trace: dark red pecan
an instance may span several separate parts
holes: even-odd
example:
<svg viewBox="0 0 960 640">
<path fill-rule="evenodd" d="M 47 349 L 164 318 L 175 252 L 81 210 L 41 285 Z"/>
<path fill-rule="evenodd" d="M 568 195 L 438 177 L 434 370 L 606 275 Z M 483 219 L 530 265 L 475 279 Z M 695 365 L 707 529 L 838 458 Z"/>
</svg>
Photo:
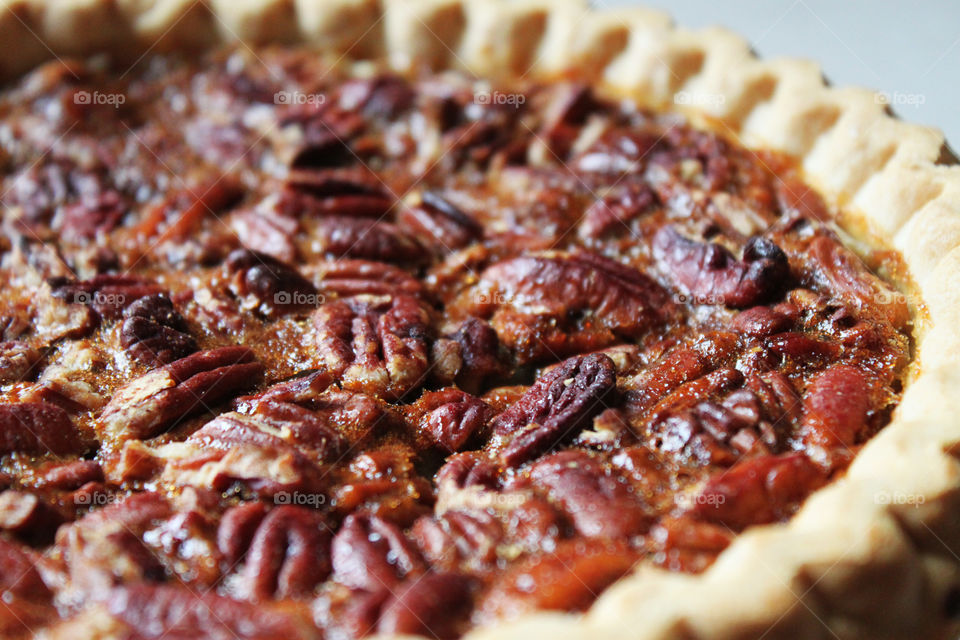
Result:
<svg viewBox="0 0 960 640">
<path fill-rule="evenodd" d="M 361 112 L 369 118 L 395 119 L 404 111 L 412 107 L 417 96 L 409 80 L 395 74 L 380 74 L 372 78 L 351 79 L 339 87 L 338 106 L 343 109 Z"/>
<path fill-rule="evenodd" d="M 778 431 L 766 420 L 759 400 L 752 391 L 740 390 L 730 394 L 721 401 L 703 401 L 692 407 L 681 409 L 657 420 L 650 428 L 651 445 L 661 451 L 677 454 L 701 464 L 732 464 L 740 455 L 751 451 L 768 453 L 777 450 L 783 443 Z"/>
<path fill-rule="evenodd" d="M 344 257 L 380 261 L 391 263 L 420 263 L 427 257 L 424 249 L 417 240 L 395 225 L 375 219 L 369 219 L 334 215 L 322 218 L 316 225 L 314 233 L 318 250 L 338 258 Z"/>
<path fill-rule="evenodd" d="M 281 214 L 296 217 L 317 218 L 332 215 L 377 219 L 387 214 L 393 206 L 394 200 L 385 190 L 384 184 L 376 174 L 361 167 L 351 168 L 293 169 L 288 176 L 286 188 L 282 191 L 277 208 Z"/>
<path fill-rule="evenodd" d="M 57 455 L 80 454 L 86 450 L 87 445 L 63 409 L 47 402 L 27 402 L 15 404 L 0 404 L 0 452 L 7 453 L 19 452 L 31 454 L 42 454 L 51 453 Z"/>
<path fill-rule="evenodd" d="M 144 541 L 164 564 L 166 572 L 173 574 L 186 584 L 205 589 L 213 588 L 221 579 L 220 560 L 214 536 L 215 524 L 207 515 L 195 509 L 188 509 L 177 513 L 157 526 L 145 532 L 143 536 Z"/>
<path fill-rule="evenodd" d="M 852 446 L 869 425 L 867 418 L 871 405 L 871 388 L 863 371 L 856 367 L 843 364 L 835 364 L 816 376 L 808 386 L 803 405 L 803 419 L 800 431 L 805 445 L 811 449 L 811 456 L 820 462 L 828 460 L 831 449 L 845 449 Z"/>
<path fill-rule="evenodd" d="M 380 295 L 401 294 L 417 297 L 422 293 L 422 284 L 406 271 L 398 267 L 381 262 L 345 259 L 321 262 L 316 271 L 322 279 L 320 286 L 324 292 L 341 297 L 347 297 L 362 294 Z"/>
<path fill-rule="evenodd" d="M 254 608 L 247 603 L 210 592 L 199 594 L 194 590 L 175 586 L 144 584 L 132 584 L 115 588 L 106 594 L 107 607 L 110 614 L 125 623 L 124 637 L 130 640 L 187 640 L 200 637 L 212 640 L 307 640 L 316 637 L 309 620 L 309 613 L 264 602 Z"/>
<path fill-rule="evenodd" d="M 414 545 L 397 526 L 376 516 L 349 515 L 332 541 L 331 552 L 334 580 L 348 587 L 370 591 L 393 590 L 404 578 L 419 575 L 425 568 L 422 558 Z"/>
<path fill-rule="evenodd" d="M 7 384 L 24 380 L 33 374 L 43 355 L 39 350 L 25 343 L 16 341 L 0 342 L 0 384 Z"/>
<path fill-rule="evenodd" d="M 637 130 L 625 128 L 615 128 L 606 132 L 587 149 L 577 156 L 572 164 L 573 168 L 581 172 L 604 174 L 642 173 L 644 166 L 652 151 L 663 146 L 662 136 L 651 130 Z"/>
<path fill-rule="evenodd" d="M 62 523 L 63 519 L 55 509 L 42 501 L 35 494 L 14 490 L 7 490 L 0 493 L 0 529 L 33 544 L 44 544 L 52 541 L 57 527 Z"/>
<path fill-rule="evenodd" d="M 442 640 L 459 637 L 468 625 L 469 613 L 472 606 L 471 581 L 466 576 L 453 573 L 435 573 L 413 578 L 400 585 L 395 593 L 384 603 L 377 628 L 378 633 L 391 634 L 411 634 L 428 635 Z"/>
<path fill-rule="evenodd" d="M 586 123 L 588 116 L 604 107 L 597 99 L 589 85 L 568 83 L 559 83 L 550 90 L 549 101 L 543 109 L 543 121 L 539 133 L 539 138 L 545 141 L 552 155 L 562 160 L 567 158 L 571 147 L 580 133 L 580 128 Z"/>
<path fill-rule="evenodd" d="M 177 311 L 169 298 L 164 295 L 158 294 L 140 298 L 123 311 L 124 319 L 120 332 L 120 342 L 134 360 L 149 367 L 165 365 L 188 355 L 197 350 L 197 344 L 191 335 L 184 319 Z"/>
<path fill-rule="evenodd" d="M 593 239 L 602 237 L 608 234 L 622 234 L 629 231 L 629 224 L 650 208 L 656 201 L 656 196 L 647 184 L 642 182 L 632 183 L 625 185 L 621 191 L 598 200 L 585 211 L 583 220 L 579 227 L 578 232 L 581 237 Z"/>
<path fill-rule="evenodd" d="M 789 431 L 794 427 L 798 425 L 801 417 L 801 400 L 789 379 L 780 372 L 772 371 L 756 375 L 751 375 L 746 382 L 747 388 L 751 390 L 760 403 L 763 413 L 771 423 L 776 424 L 785 431 Z"/>
<path fill-rule="evenodd" d="M 799 310 L 796 306 L 789 303 L 783 303 L 772 307 L 766 306 L 758 306 L 747 309 L 736 315 L 731 322 L 731 326 L 745 334 L 754 337 L 764 337 L 788 331 L 793 327 L 798 318 Z"/>
<path fill-rule="evenodd" d="M 403 426 L 400 417 L 388 403 L 367 394 L 343 390 L 336 386 L 330 386 L 335 379 L 327 370 L 323 369 L 276 384 L 256 395 L 238 398 L 235 404 L 239 411 L 273 432 L 277 429 L 285 432 L 283 439 L 325 456 L 344 450 L 342 446 L 375 436 L 387 429 Z"/>
<path fill-rule="evenodd" d="M 238 554 L 246 562 L 242 572 L 244 592 L 253 599 L 262 600 L 276 598 L 308 598 L 330 572 L 330 559 L 329 554 L 330 534 L 324 518 L 319 512 L 299 506 L 285 505 L 271 509 L 257 524 L 245 553 Z"/>
<path fill-rule="evenodd" d="M 521 363 L 599 349 L 620 340 L 641 338 L 668 318 L 672 308 L 663 289 L 640 272 L 605 258 L 589 254 L 545 254 L 538 256 L 516 258 L 497 263 L 484 271 L 478 284 L 461 296 L 459 303 L 473 315 L 490 318 L 502 343 L 514 350 Z"/>
<path fill-rule="evenodd" d="M 63 207 L 61 229 L 65 238 L 76 241 L 88 240 L 95 237 L 101 233 L 108 233 L 118 226 L 128 211 L 128 206 L 123 196 L 118 192 L 112 189 L 84 197 Z"/>
<path fill-rule="evenodd" d="M 28 550 L 4 538 L 0 538 L 0 583 L 0 587 L 5 593 L 30 599 L 44 600 L 50 598 L 50 591 L 44 582 L 35 564 L 36 560 Z"/>
<path fill-rule="evenodd" d="M 660 399 L 650 410 L 650 420 L 655 421 L 670 413 L 676 412 L 693 406 L 699 402 L 731 389 L 740 384 L 744 379 L 742 374 L 734 368 L 720 368 L 701 377 L 682 384 Z"/>
<path fill-rule="evenodd" d="M 504 541 L 504 532 L 502 524 L 487 511 L 448 510 L 439 516 L 424 516 L 416 521 L 411 530 L 411 535 L 433 567 L 455 568 L 461 561 L 476 566 L 489 568 L 497 559 L 497 546 Z"/>
<path fill-rule="evenodd" d="M 450 453 L 460 450 L 482 433 L 494 412 L 491 407 L 477 397 L 455 388 L 447 388 L 439 391 L 428 391 L 415 403 L 410 406 L 409 414 L 412 424 L 417 430 L 418 436 Z"/>
<path fill-rule="evenodd" d="M 267 513 L 267 506 L 261 502 L 249 502 L 229 509 L 224 513 L 219 524 L 217 532 L 217 547 L 227 565 L 228 570 L 241 563 L 260 525 Z"/>
<path fill-rule="evenodd" d="M 51 591 L 44 582 L 37 568 L 37 560 L 31 552 L 8 540 L 0 538 L 0 588 L 4 594 L 4 601 L 0 611 L 0 635 L 7 638 L 29 638 L 34 637 L 36 629 L 57 619 L 57 614 L 51 603 Z"/>
<path fill-rule="evenodd" d="M 233 213 L 230 218 L 230 225 L 244 247 L 253 251 L 268 255 L 287 264 L 293 263 L 297 260 L 298 254 L 294 239 L 301 227 L 295 218 L 280 214 L 271 215 L 255 210 L 241 210 Z"/>
<path fill-rule="evenodd" d="M 663 562 L 657 562 L 670 570 L 700 573 L 712 564 L 718 554 L 728 546 L 736 534 L 728 528 L 720 525 L 699 521 L 689 516 L 662 518 L 651 531 L 649 537 L 655 541 L 658 550 L 662 549 L 662 553 L 655 555 L 658 561 L 661 557 Z"/>
<path fill-rule="evenodd" d="M 454 170 L 468 163 L 484 168 L 497 156 L 512 156 L 525 154 L 527 144 L 532 137 L 530 132 L 518 132 L 513 124 L 521 113 L 520 105 L 499 105 L 484 105 L 479 118 L 469 120 L 443 133 L 442 140 L 443 150 L 438 161 L 444 169 Z"/>
<path fill-rule="evenodd" d="M 430 375 L 441 384 L 450 384 L 454 382 L 461 388 L 474 394 L 482 389 L 492 380 L 498 377 L 507 375 L 509 369 L 506 356 L 500 345 L 496 331 L 485 321 L 475 318 L 468 318 L 453 333 L 435 341 L 432 347 L 431 358 L 434 368 Z"/>
<path fill-rule="evenodd" d="M 286 442 L 296 447 L 311 459 L 318 462 L 337 460 L 348 447 L 348 442 L 324 416 L 293 403 L 269 400 L 256 403 L 250 414 L 232 412 L 219 415 L 192 435 L 187 441 L 218 449 L 228 449 L 239 444 L 248 444 L 256 446 L 270 446 L 282 450 Z"/>
<path fill-rule="evenodd" d="M 671 226 L 666 226 L 657 233 L 653 241 L 654 254 L 667 274 L 682 293 L 690 297 L 693 304 L 722 304 L 739 308 L 748 307 L 772 298 L 785 289 L 789 281 L 790 273 L 787 257 L 779 247 L 770 240 L 755 236 L 745 246 L 742 260 L 736 260 L 730 252 L 719 244 L 698 242 L 684 237 Z"/>
<path fill-rule="evenodd" d="M 58 208 L 76 196 L 76 167 L 70 161 L 59 159 L 52 159 L 46 162 L 38 162 L 10 177 L 10 190 L 4 194 L 3 204 L 8 207 L 17 207 L 21 209 L 24 221 L 30 226 L 48 224 Z"/>
<path fill-rule="evenodd" d="M 611 584 L 631 571 L 637 560 L 636 553 L 622 544 L 585 540 L 577 540 L 560 544 L 554 552 L 533 555 L 517 563 L 498 575 L 478 606 L 479 620 L 490 621 L 515 617 L 538 610 L 582 611 L 590 606 L 598 594 Z"/>
<path fill-rule="evenodd" d="M 788 232 L 779 235 L 778 240 L 789 250 L 797 265 L 800 277 L 813 288 L 820 288 L 839 298 L 859 315 L 874 321 L 888 324 L 897 329 L 902 329 L 909 320 L 910 314 L 905 296 L 896 291 L 871 272 L 860 258 L 821 225 L 817 225 L 812 233 L 799 234 Z"/>
<path fill-rule="evenodd" d="M 482 237 L 483 229 L 476 221 L 458 207 L 435 192 L 426 191 L 421 194 L 421 202 L 416 205 L 402 208 L 398 213 L 397 220 L 400 227 L 411 231 L 419 237 L 426 240 L 426 245 L 437 246 L 442 254 L 461 248 Z"/>
<path fill-rule="evenodd" d="M 476 452 L 466 452 L 448 457 L 446 462 L 438 471 L 435 477 L 436 484 L 438 488 L 448 484 L 458 489 L 473 485 L 478 485 L 491 489 L 496 489 L 498 482 L 498 469 L 496 465 Z"/>
<path fill-rule="evenodd" d="M 432 485 L 416 471 L 413 465 L 416 450 L 405 446 L 393 446 L 370 451 L 357 456 L 349 466 L 352 475 L 337 489 L 334 501 L 336 512 L 343 515 L 360 512 L 406 528 L 419 517 L 430 511 L 434 499 Z"/>
<path fill-rule="evenodd" d="M 152 492 L 141 492 L 132 494 L 128 497 L 116 502 L 112 502 L 101 509 L 93 511 L 75 523 L 71 527 L 85 533 L 99 534 L 115 528 L 122 528 L 140 533 L 150 526 L 172 515 L 172 509 L 167 499 L 158 493 Z"/>
<path fill-rule="evenodd" d="M 165 499 L 156 493 L 139 493 L 89 513 L 74 523 L 61 527 L 57 533 L 57 546 L 68 567 L 72 586 L 82 594 L 92 596 L 120 582 L 160 581 L 166 578 L 165 568 L 157 554 L 147 546 L 142 538 L 145 532 L 172 515 L 171 507 Z"/>
<path fill-rule="evenodd" d="M 740 340 L 737 334 L 721 331 L 706 332 L 691 345 L 684 345 L 672 349 L 658 359 L 654 363 L 625 382 L 624 386 L 629 390 L 626 396 L 628 412 L 634 415 L 642 414 L 668 397 L 681 386 L 701 378 L 712 371 L 732 364 L 740 348 Z"/>
<path fill-rule="evenodd" d="M 12 177 L 10 189 L 3 199 L 5 205 L 19 207 L 22 212 L 22 221 L 30 228 L 55 222 L 54 215 L 59 211 L 60 228 L 63 235 L 72 241 L 82 241 L 92 238 L 99 232 L 109 232 L 118 225 L 127 210 L 127 206 L 123 196 L 108 184 L 102 169 L 82 169 L 69 160 L 58 158 L 45 160 Z"/>
<path fill-rule="evenodd" d="M 530 469 L 530 478 L 536 487 L 543 487 L 551 500 L 560 506 L 569 517 L 579 534 L 587 538 L 607 538 L 613 540 L 621 540 L 644 534 L 654 520 L 646 505 L 614 471 L 586 452 L 570 450 L 550 455 L 536 462 Z"/>
<path fill-rule="evenodd" d="M 263 366 L 255 360 L 253 352 L 244 347 L 224 347 L 196 353 L 154 370 L 130 382 L 118 390 L 95 423 L 95 428 L 103 443 L 118 448 L 125 440 L 150 438 L 162 432 L 184 418 L 207 409 L 256 383 L 263 371 Z"/>
<path fill-rule="evenodd" d="M 104 478 L 103 470 L 98 462 L 91 460 L 76 460 L 76 461 L 57 464 L 45 470 L 42 477 L 42 486 L 64 490 L 73 490 L 91 482 L 102 482 Z"/>
<path fill-rule="evenodd" d="M 835 343 L 822 340 L 800 332 L 785 332 L 769 336 L 764 342 L 769 349 L 783 358 L 785 362 L 801 367 L 814 366 L 821 363 L 835 360 L 840 354 L 841 346 Z"/>
<path fill-rule="evenodd" d="M 175 486 L 241 494 L 279 501 L 283 499 L 277 497 L 284 494 L 289 497 L 292 492 L 313 496 L 325 495 L 327 472 L 298 448 L 279 439 L 271 440 L 265 438 L 253 444 L 249 442 L 236 442 L 230 447 L 203 447 L 201 443 L 193 442 L 193 447 L 178 458 L 168 461 L 161 477 L 163 481 Z"/>
<path fill-rule="evenodd" d="M 615 366 L 610 358 L 601 354 L 572 357 L 541 377 L 516 403 L 497 417 L 491 424 L 494 434 L 507 440 L 500 457 L 507 466 L 515 466 L 541 454 L 553 446 L 573 437 L 590 423 L 591 419 L 607 407 L 604 403 L 615 390 Z"/>
<path fill-rule="evenodd" d="M 161 288 L 154 283 L 137 276 L 110 274 L 101 274 L 85 281 L 73 281 L 61 278 L 54 279 L 50 282 L 54 296 L 72 304 L 82 304 L 93 308 L 102 319 L 118 319 L 126 307 L 144 296 L 150 296 L 162 293 Z"/>
<path fill-rule="evenodd" d="M 246 249 L 237 249 L 228 256 L 224 264 L 224 272 L 229 281 L 230 290 L 241 300 L 243 308 L 254 309 L 265 316 L 274 317 L 289 312 L 295 312 L 314 307 L 322 301 L 313 284 L 305 278 L 293 267 L 265 254 Z"/>
<path fill-rule="evenodd" d="M 371 195 L 382 197 L 387 197 L 382 180 L 372 171 L 365 167 L 357 166 L 339 168 L 333 167 L 325 168 L 291 169 L 287 176 L 287 185 L 295 190 L 320 198 L 332 196 Z"/>
<path fill-rule="evenodd" d="M 200 181 L 169 193 L 143 216 L 134 230 L 137 235 L 147 238 L 156 238 L 156 244 L 173 243 L 182 243 L 190 237 L 206 219 L 226 210 L 243 196 L 243 187 L 239 180 L 228 174 L 207 176 Z"/>
<path fill-rule="evenodd" d="M 245 396 L 236 399 L 234 406 L 243 413 L 251 413 L 258 404 L 265 402 L 287 402 L 306 405 L 320 398 L 323 392 L 327 390 L 334 381 L 334 377 L 326 370 L 321 369 L 302 372 L 291 378 L 275 384 L 255 395 Z"/>
<path fill-rule="evenodd" d="M 420 385 L 428 368 L 429 317 L 426 310 L 416 299 L 401 295 L 388 296 L 357 296 L 325 303 L 312 315 L 320 354 L 327 368 L 341 377 L 341 383 L 344 388 L 393 399 L 400 397 Z"/>
<path fill-rule="evenodd" d="M 689 499 L 683 501 L 682 508 L 700 519 L 721 524 L 738 531 L 750 525 L 777 521 L 792 515 L 803 499 L 826 482 L 828 476 L 803 453 L 791 453 L 777 456 L 763 456 L 742 461 L 729 469 L 710 476 L 698 492 Z"/>
</svg>

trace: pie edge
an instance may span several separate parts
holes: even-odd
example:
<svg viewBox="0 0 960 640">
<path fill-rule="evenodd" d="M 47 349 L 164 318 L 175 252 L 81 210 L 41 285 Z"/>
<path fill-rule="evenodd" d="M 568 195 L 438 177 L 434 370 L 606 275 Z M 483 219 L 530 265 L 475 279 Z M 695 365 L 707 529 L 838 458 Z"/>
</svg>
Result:
<svg viewBox="0 0 960 640">
<path fill-rule="evenodd" d="M 918 369 L 891 423 L 862 450 L 844 478 L 815 493 L 789 523 L 755 528 L 741 535 L 706 574 L 692 576 L 644 567 L 607 590 L 584 616 L 543 613 L 468 634 L 474 640 L 536 637 L 585 638 L 602 633 L 611 638 L 740 638 L 766 633 L 765 638 L 874 637 L 937 637 L 948 628 L 943 604 L 960 590 L 960 520 L 949 517 L 960 505 L 960 411 L 951 391 L 960 387 L 960 338 L 952 328 L 960 325 L 960 288 L 950 286 L 960 269 L 960 167 L 940 164 L 945 144 L 939 131 L 891 118 L 877 94 L 861 88 L 827 88 L 816 64 L 795 59 L 760 60 L 741 37 L 721 29 L 689 30 L 674 26 L 667 15 L 643 9 L 596 10 L 577 0 L 227 0 L 0 0 L 0 40 L 9 44 L 0 62 L 0 78 L 14 76 L 55 54 L 82 55 L 105 50 L 132 57 L 151 51 L 199 47 L 222 42 L 309 41 L 346 56 L 387 56 L 397 67 L 420 61 L 493 77 L 575 75 L 653 107 L 678 106 L 695 117 L 706 116 L 746 146 L 780 150 L 797 157 L 809 182 L 852 224 L 861 225 L 900 252 L 916 286 L 914 302 L 924 320 L 918 323 Z M 684 91 L 697 106 L 681 105 Z"/>
</svg>

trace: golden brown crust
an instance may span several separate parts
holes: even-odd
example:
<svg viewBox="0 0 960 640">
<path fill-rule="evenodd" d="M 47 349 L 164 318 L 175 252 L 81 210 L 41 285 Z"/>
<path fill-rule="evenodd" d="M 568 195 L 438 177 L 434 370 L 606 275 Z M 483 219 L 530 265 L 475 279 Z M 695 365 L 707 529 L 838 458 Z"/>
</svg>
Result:
<svg viewBox="0 0 960 640">
<path fill-rule="evenodd" d="M 672 26 L 665 15 L 638 9 L 603 13 L 578 2 L 462 0 L 216 0 L 1 0 L 0 41 L 8 44 L 0 61 L 0 77 L 13 77 L 51 55 L 108 51 L 133 58 L 147 51 L 212 45 L 226 40 L 310 42 L 350 58 L 386 55 L 393 64 L 461 68 L 482 76 L 577 76 L 656 108 L 673 107 L 720 128 L 748 146 L 782 150 L 799 158 L 807 178 L 854 228 L 876 235 L 900 251 L 916 287 L 918 369 L 891 424 L 861 452 L 846 477 L 814 495 L 789 524 L 754 528 L 743 535 L 701 576 L 680 575 L 645 567 L 606 592 L 584 617 L 547 613 L 472 633 L 470 638 L 749 638 L 901 638 L 944 637 L 948 624 L 945 605 L 960 584 L 960 520 L 955 517 L 960 500 L 960 409 L 955 391 L 960 385 L 960 295 L 960 167 L 938 165 L 944 140 L 939 132 L 890 118 L 876 94 L 860 89 L 826 87 L 816 64 L 794 60 L 758 61 L 741 38 L 716 28 L 694 32 Z"/>
</svg>

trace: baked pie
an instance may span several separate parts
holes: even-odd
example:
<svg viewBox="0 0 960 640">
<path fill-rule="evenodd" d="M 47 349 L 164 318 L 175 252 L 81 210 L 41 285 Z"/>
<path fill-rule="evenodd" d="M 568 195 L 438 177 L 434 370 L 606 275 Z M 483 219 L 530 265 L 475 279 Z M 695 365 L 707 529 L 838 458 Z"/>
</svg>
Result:
<svg viewBox="0 0 960 640">
<path fill-rule="evenodd" d="M 815 67 L 798 61 L 760 62 L 738 38 L 721 31 L 687 32 L 646 11 L 601 12 L 574 4 L 437 1 L 245 2 L 15 2 L 0 17 L 6 83 L 0 94 L 3 235 L 0 247 L 0 482 L 0 636 L 14 638 L 359 638 L 375 634 L 435 637 L 826 638 L 945 638 L 960 607 L 960 550 L 957 381 L 960 175 L 938 133 L 894 120 L 869 91 L 825 88 Z"/>
</svg>

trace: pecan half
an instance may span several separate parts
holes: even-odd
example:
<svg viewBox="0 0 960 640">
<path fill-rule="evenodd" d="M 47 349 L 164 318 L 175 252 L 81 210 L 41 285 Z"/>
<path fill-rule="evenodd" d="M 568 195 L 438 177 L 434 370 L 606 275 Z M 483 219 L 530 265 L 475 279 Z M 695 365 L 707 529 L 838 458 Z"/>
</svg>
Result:
<svg viewBox="0 0 960 640">
<path fill-rule="evenodd" d="M 320 262 L 315 272 L 321 280 L 320 285 L 325 293 L 341 297 L 347 297 L 362 294 L 380 295 L 401 294 L 417 297 L 422 294 L 422 284 L 406 271 L 398 267 L 382 262 L 346 259 Z"/>
<path fill-rule="evenodd" d="M 57 614 L 51 603 L 52 594 L 37 567 L 37 559 L 33 553 L 13 542 L 0 538 L 0 587 L 4 594 L 4 606 L 0 608 L 0 634 L 9 638 L 33 638 L 35 629 L 56 619 Z"/>
<path fill-rule="evenodd" d="M 341 383 L 344 388 L 393 399 L 400 397 L 420 385 L 428 368 L 429 315 L 416 299 L 401 295 L 389 296 L 357 296 L 326 303 L 316 310 L 313 316 L 319 350 L 328 369 L 341 377 Z"/>
<path fill-rule="evenodd" d="M 397 526 L 376 516 L 349 515 L 333 539 L 331 550 L 334 580 L 348 587 L 372 591 L 392 590 L 406 577 L 422 573 L 425 568 L 421 556 L 413 544 Z"/>
<path fill-rule="evenodd" d="M 291 216 L 310 218 L 317 218 L 331 215 L 379 219 L 388 213 L 395 202 L 384 190 L 384 185 L 376 174 L 363 168 L 301 168 L 295 167 L 288 176 L 286 188 L 282 192 L 277 207 L 280 213 Z"/>
<path fill-rule="evenodd" d="M 107 611 L 128 625 L 129 629 L 124 637 L 136 640 L 182 639 L 200 637 L 222 640 L 308 640 L 315 637 L 308 613 L 271 604 L 260 604 L 254 609 L 247 603 L 210 592 L 199 594 L 193 590 L 168 585 L 130 584 L 107 592 Z"/>
<path fill-rule="evenodd" d="M 424 249 L 413 237 L 391 223 L 368 219 L 342 216 L 326 216 L 318 222 L 314 231 L 315 245 L 318 251 L 338 258 L 344 257 L 404 264 L 422 262 L 426 256 Z"/>
<path fill-rule="evenodd" d="M 420 437 L 449 453 L 453 453 L 460 450 L 483 431 L 487 423 L 494 413 L 491 407 L 478 398 L 455 388 L 448 388 L 438 391 L 425 393 L 415 404 L 410 406 L 409 416 Z"/>
<path fill-rule="evenodd" d="M 108 233 L 118 226 L 128 211 L 128 206 L 123 196 L 112 188 L 98 193 L 83 197 L 79 201 L 73 202 L 63 207 L 61 229 L 64 236 L 75 241 L 89 240 L 102 233 Z"/>
<path fill-rule="evenodd" d="M 778 456 L 762 456 L 742 461 L 729 469 L 709 477 L 693 499 L 684 501 L 685 510 L 701 520 L 718 523 L 739 531 L 750 525 L 777 521 L 792 515 L 803 499 L 826 482 L 827 476 L 818 466 L 802 453 L 791 453 Z"/>
<path fill-rule="evenodd" d="M 184 319 L 177 311 L 168 297 L 157 294 L 140 298 L 123 311 L 124 319 L 120 332 L 120 342 L 134 360 L 149 367 L 161 366 L 182 358 L 197 350 L 197 344 L 189 332 Z"/>
<path fill-rule="evenodd" d="M 35 544 L 45 544 L 52 541 L 56 530 L 63 519 L 56 509 L 44 502 L 32 493 L 10 489 L 0 493 L 0 529 L 20 538 L 21 540 Z"/>
<path fill-rule="evenodd" d="M 772 298 L 783 290 L 789 281 L 790 271 L 786 255 L 775 243 L 762 237 L 754 237 L 745 246 L 742 260 L 737 261 L 728 250 L 716 243 L 701 243 L 684 237 L 671 226 L 666 226 L 657 233 L 653 241 L 654 254 L 669 277 L 683 293 L 693 298 L 693 303 L 719 303 L 738 308 L 748 307 Z"/>
<path fill-rule="evenodd" d="M 653 521 L 652 514 L 647 507 L 616 474 L 605 468 L 601 461 L 584 452 L 571 450 L 550 455 L 536 462 L 530 469 L 530 478 L 536 486 L 545 488 L 549 498 L 561 507 L 568 516 L 579 534 L 588 538 L 607 538 L 611 540 L 622 540 L 645 533 Z"/>
<path fill-rule="evenodd" d="M 286 443 L 293 445 L 310 458 L 318 462 L 336 460 L 348 446 L 347 440 L 321 415 L 292 403 L 276 401 L 263 401 L 256 404 L 252 414 L 233 412 L 219 415 L 189 437 L 188 442 L 219 449 L 228 449 L 239 444 L 247 444 L 257 446 L 267 446 L 282 449 Z"/>
<path fill-rule="evenodd" d="M 475 318 L 470 318 L 465 321 L 452 333 L 443 338 L 438 339 L 432 344 L 431 359 L 434 366 L 430 376 L 441 384 L 450 384 L 455 382 L 461 388 L 472 393 L 476 393 L 494 379 L 508 374 L 509 368 L 506 350 L 501 348 L 496 331 L 485 321 Z"/>
<path fill-rule="evenodd" d="M 490 621 L 514 617 L 537 610 L 581 611 L 587 609 L 599 593 L 632 570 L 637 559 L 636 553 L 618 544 L 580 540 L 562 544 L 552 553 L 537 554 L 517 563 L 498 576 L 478 605 L 478 619 Z M 532 589 L 526 585 L 537 585 Z"/>
<path fill-rule="evenodd" d="M 420 634 L 442 639 L 457 638 L 466 627 L 466 621 L 472 605 L 471 582 L 466 576 L 452 573 L 431 573 L 421 578 L 414 578 L 401 585 L 396 592 L 384 603 L 377 628 L 378 633 L 391 634 Z"/>
<path fill-rule="evenodd" d="M 54 279 L 50 283 L 54 296 L 72 304 L 83 304 L 93 309 L 102 319 L 118 319 L 126 307 L 142 297 L 154 295 L 162 292 L 159 286 L 141 277 L 111 274 L 101 274 L 87 280 L 75 281 L 60 278 Z"/>
<path fill-rule="evenodd" d="M 256 310 L 264 316 L 273 317 L 289 312 L 296 312 L 316 306 L 321 300 L 313 284 L 305 278 L 293 267 L 269 255 L 246 249 L 237 249 L 228 256 L 224 264 L 224 271 L 229 280 L 230 289 L 241 301 L 244 308 Z"/>
<path fill-rule="evenodd" d="M 610 358 L 601 354 L 572 357 L 541 377 L 517 402 L 494 420 L 491 426 L 494 433 L 507 441 L 500 455 L 505 465 L 514 466 L 539 455 L 564 440 L 572 438 L 606 407 L 604 403 L 615 389 L 615 366 Z"/>
<path fill-rule="evenodd" d="M 461 296 L 458 303 L 472 315 L 490 318 L 501 342 L 512 349 L 521 363 L 599 349 L 620 340 L 637 340 L 664 322 L 672 310 L 664 290 L 652 280 L 638 271 L 605 258 L 589 254 L 545 254 L 540 256 L 516 258 L 497 263 L 484 271 L 477 285 Z"/>
<path fill-rule="evenodd" d="M 433 566 L 453 568 L 462 562 L 474 568 L 488 568 L 497 560 L 497 546 L 504 542 L 505 534 L 501 523 L 487 511 L 473 510 L 449 510 L 438 516 L 424 516 L 416 521 L 411 530 L 411 535 Z"/>
<path fill-rule="evenodd" d="M 292 217 L 279 214 L 272 215 L 255 210 L 241 210 L 233 213 L 230 218 L 230 224 L 243 246 L 250 250 L 271 256 L 276 259 L 288 264 L 297 261 L 298 253 L 293 239 L 300 229 L 299 222 Z"/>
<path fill-rule="evenodd" d="M 253 353 L 245 347 L 223 347 L 196 353 L 171 363 L 135 379 L 119 389 L 96 421 L 94 426 L 103 443 L 118 449 L 125 440 L 150 438 L 169 428 L 181 419 L 202 411 L 255 384 L 264 369 L 255 359 Z"/>
<path fill-rule="evenodd" d="M 274 508 L 261 519 L 252 535 L 245 553 L 234 554 L 246 559 L 243 571 L 243 591 L 250 597 L 257 600 L 277 598 L 298 598 L 309 597 L 330 572 L 329 546 L 330 540 L 329 530 L 322 515 L 318 512 L 298 506 L 287 505 Z"/>
<path fill-rule="evenodd" d="M 845 449 L 853 445 L 859 436 L 869 425 L 867 418 L 870 410 L 870 386 L 864 374 L 858 367 L 837 363 L 815 377 L 810 384 L 804 400 L 803 417 L 800 433 L 805 444 L 810 448 L 812 456 L 820 462 L 829 461 L 831 449 Z"/>
<path fill-rule="evenodd" d="M 420 204 L 401 209 L 397 216 L 398 224 L 403 228 L 409 229 L 419 237 L 425 240 L 427 245 L 437 247 L 444 253 L 461 248 L 482 237 L 483 229 L 477 222 L 455 205 L 435 192 L 426 191 L 421 194 Z"/>
<path fill-rule="evenodd" d="M 26 402 L 17 404 L 0 404 L 0 452 L 5 453 L 21 452 L 31 454 L 40 454 L 51 453 L 57 455 L 79 454 L 88 449 L 82 437 L 72 423 L 68 414 L 61 407 L 45 402 Z"/>
</svg>

